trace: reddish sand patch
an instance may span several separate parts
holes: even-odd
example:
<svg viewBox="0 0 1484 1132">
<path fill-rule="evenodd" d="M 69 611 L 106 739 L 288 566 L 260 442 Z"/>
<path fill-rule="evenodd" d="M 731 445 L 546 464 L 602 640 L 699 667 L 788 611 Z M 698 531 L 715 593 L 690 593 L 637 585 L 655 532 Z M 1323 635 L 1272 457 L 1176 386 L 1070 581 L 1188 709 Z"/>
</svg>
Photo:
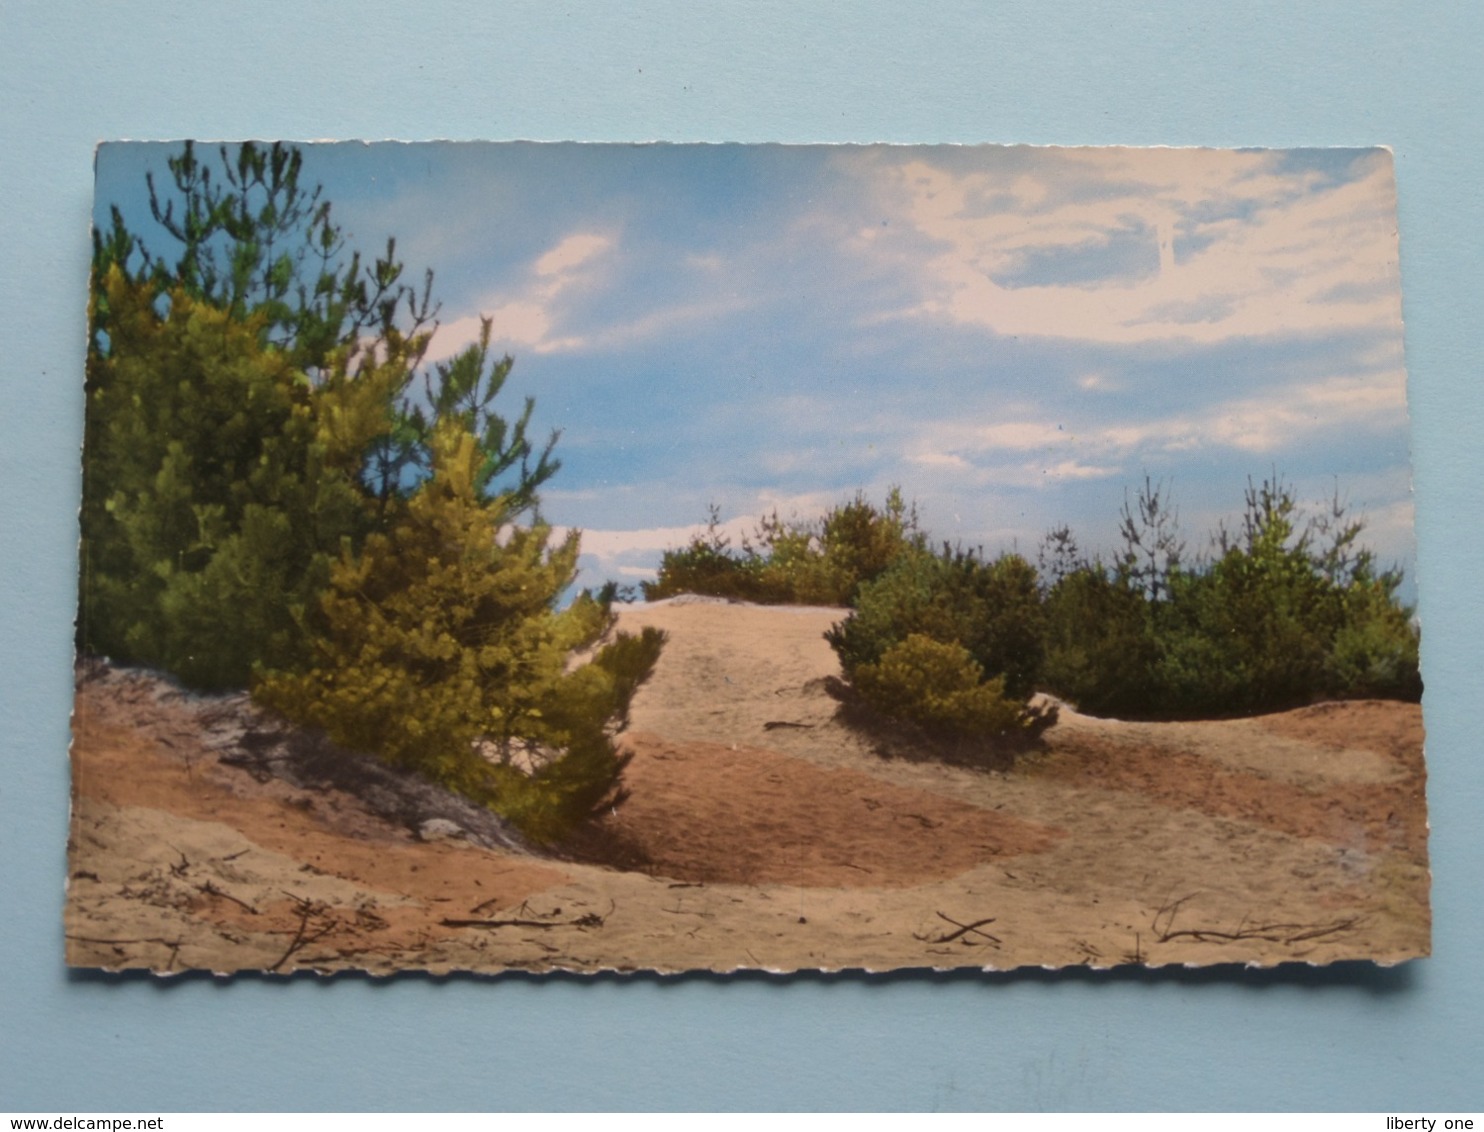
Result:
<svg viewBox="0 0 1484 1132">
<path fill-rule="evenodd" d="M 142 807 L 201 821 L 219 822 L 243 833 L 253 844 L 303 863 L 303 868 L 342 878 L 371 891 L 415 899 L 417 905 L 381 908 L 374 916 L 358 910 L 317 910 L 307 916 L 305 907 L 289 900 L 249 909 L 204 886 L 190 912 L 221 926 L 282 933 L 307 920 L 314 931 L 325 928 L 326 946 L 369 931 L 378 932 L 378 947 L 396 948 L 450 933 L 439 921 L 515 907 L 528 897 L 567 880 L 561 869 L 511 855 L 448 843 L 422 843 L 363 811 L 356 813 L 353 800 L 297 790 L 277 782 L 259 783 L 245 773 L 224 766 L 185 733 L 162 734 L 156 725 L 170 715 L 153 705 L 135 712 L 85 685 L 75 701 L 73 752 L 74 794 L 123 807 Z"/>
<path fill-rule="evenodd" d="M 1321 703 L 1287 712 L 1263 717 L 1257 722 L 1271 732 L 1334 750 L 1352 749 L 1370 751 L 1392 758 L 1409 771 L 1422 773 L 1423 727 L 1421 705 L 1391 701 L 1365 700 Z"/>
<path fill-rule="evenodd" d="M 1369 701 L 1323 704 L 1256 720 L 1267 731 L 1333 750 L 1354 749 L 1375 752 L 1394 762 L 1403 777 L 1384 783 L 1326 781 L 1313 790 L 1254 772 L 1244 772 L 1172 747 L 1152 747 L 1119 734 L 1120 724 L 1110 722 L 1101 733 L 1050 733 L 1051 754 L 1027 771 L 1057 781 L 1139 793 L 1143 798 L 1221 818 L 1236 819 L 1297 836 L 1370 851 L 1396 849 L 1415 862 L 1426 865 L 1427 826 L 1420 708 L 1410 704 Z"/>
<path fill-rule="evenodd" d="M 825 769 L 773 751 L 700 742 L 676 742 L 641 732 L 625 739 L 635 756 L 625 775 L 633 796 L 605 823 L 610 833 L 637 849 L 652 873 L 686 881 L 749 884 L 777 883 L 821 887 L 906 887 L 956 875 L 987 861 L 1044 850 L 1063 836 L 1061 831 L 927 792 L 900 787 L 855 771 Z"/>
</svg>

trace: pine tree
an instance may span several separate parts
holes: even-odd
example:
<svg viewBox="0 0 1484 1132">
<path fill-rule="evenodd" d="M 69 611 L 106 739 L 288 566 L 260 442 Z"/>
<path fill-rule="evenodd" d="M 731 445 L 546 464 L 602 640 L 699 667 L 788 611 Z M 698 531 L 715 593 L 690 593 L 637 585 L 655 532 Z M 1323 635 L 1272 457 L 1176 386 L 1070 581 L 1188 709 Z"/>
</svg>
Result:
<svg viewBox="0 0 1484 1132">
<path fill-rule="evenodd" d="M 79 648 L 167 669 L 194 687 L 245 686 L 256 662 L 276 669 L 305 662 L 320 592 L 344 540 L 357 548 L 428 472 L 432 423 L 455 414 L 478 434 L 484 453 L 481 487 L 506 486 L 527 509 L 559 465 L 551 456 L 555 433 L 538 454 L 527 434 L 533 404 L 511 424 L 492 407 L 512 364 L 508 357 L 487 368 L 489 324 L 477 346 L 415 378 L 437 309 L 430 299 L 431 271 L 420 291 L 404 284 L 393 241 L 368 267 L 346 244 L 319 189 L 301 186 L 301 152 L 283 145 L 222 147 L 217 165 L 199 159 L 189 141 L 169 163 L 169 191 L 149 179 L 151 210 L 176 254 L 164 255 L 128 229 L 116 208 L 109 229 L 95 232 L 87 376 Z"/>
<path fill-rule="evenodd" d="M 569 656 L 592 646 L 612 627 L 610 611 L 585 594 L 559 612 L 555 604 L 575 576 L 579 540 L 574 532 L 553 545 L 547 527 L 513 525 L 522 501 L 513 493 L 486 497 L 480 489 L 486 457 L 478 437 L 457 420 L 444 420 L 433 429 L 431 477 L 418 488 L 388 531 L 371 535 L 359 553 L 347 551 L 335 565 L 322 603 L 327 630 L 316 644 L 316 663 L 303 674 L 272 674 L 257 684 L 255 697 L 291 718 L 322 728 L 340 745 L 371 752 L 493 806 L 539 840 L 558 838 L 597 807 L 615 801 L 624 764 L 605 729 L 626 714 L 629 699 L 658 656 L 660 636 L 619 637 L 589 664 L 568 672 Z"/>
<path fill-rule="evenodd" d="M 580 535 L 573 530 L 558 542 L 539 517 L 539 489 L 557 470 L 554 432 L 539 452 L 529 436 L 532 402 L 512 421 L 495 409 L 513 360 L 491 358 L 488 319 L 477 344 L 416 376 L 429 339 L 431 272 L 421 293 L 403 284 L 393 245 L 369 267 L 341 255 L 343 240 L 318 189 L 301 189 L 298 150 L 245 144 L 214 167 L 198 161 L 190 144 L 169 163 L 175 195 L 163 198 L 150 180 L 151 210 L 180 253 L 174 260 L 155 254 L 113 213 L 112 229 L 95 237 L 85 443 L 79 647 L 167 669 L 196 688 L 254 685 L 254 698 L 354 749 L 372 752 L 497 808 L 537 841 L 557 840 L 600 807 L 618 803 L 624 763 L 613 740 L 664 642 L 658 631 L 607 640 L 613 620 L 607 606 L 584 594 L 558 608 L 575 577 Z M 573 653 L 591 649 L 591 662 L 572 669 Z"/>
<path fill-rule="evenodd" d="M 359 541 L 370 527 L 362 471 L 368 450 L 392 428 L 386 408 L 405 377 L 405 360 L 394 353 L 354 377 L 332 371 L 313 384 L 285 352 L 261 340 L 261 316 L 239 317 L 177 289 L 163 296 L 112 266 L 99 289 L 110 309 L 110 349 L 89 358 L 85 441 L 80 638 L 83 647 L 124 661 L 162 666 L 195 687 L 245 686 L 254 662 L 284 666 L 303 656 L 308 614 L 343 540 Z"/>
</svg>

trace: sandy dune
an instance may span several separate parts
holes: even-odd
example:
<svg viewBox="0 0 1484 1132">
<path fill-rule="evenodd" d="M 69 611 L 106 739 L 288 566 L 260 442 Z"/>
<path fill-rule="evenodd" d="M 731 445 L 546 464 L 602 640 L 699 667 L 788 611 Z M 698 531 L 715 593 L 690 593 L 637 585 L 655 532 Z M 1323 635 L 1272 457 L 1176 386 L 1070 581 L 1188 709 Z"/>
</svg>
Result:
<svg viewBox="0 0 1484 1132">
<path fill-rule="evenodd" d="M 946 765 L 898 751 L 886 756 L 838 721 L 824 681 L 839 670 L 822 634 L 844 611 L 681 600 L 622 609 L 624 627 L 655 624 L 671 634 L 657 673 L 634 703 L 628 801 L 562 859 L 444 839 L 428 841 L 338 790 L 305 789 L 229 766 L 203 735 L 200 715 L 212 705 L 146 675 L 113 673 L 80 681 L 74 724 L 74 806 L 66 926 L 68 963 L 106 968 L 392 970 L 850 968 L 1320 962 L 1358 958 L 1390 963 L 1427 954 L 1430 931 L 1421 717 L 1416 705 L 1372 702 L 1325 704 L 1256 720 L 1136 725 L 1064 713 L 1043 746 L 1004 771 Z"/>
</svg>

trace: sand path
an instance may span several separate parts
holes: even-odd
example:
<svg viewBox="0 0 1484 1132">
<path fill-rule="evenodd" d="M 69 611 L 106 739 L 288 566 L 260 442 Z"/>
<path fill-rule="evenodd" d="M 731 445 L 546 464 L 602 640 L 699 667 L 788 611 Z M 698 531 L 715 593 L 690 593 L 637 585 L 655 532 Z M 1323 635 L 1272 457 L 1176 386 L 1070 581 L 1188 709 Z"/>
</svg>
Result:
<svg viewBox="0 0 1484 1132">
<path fill-rule="evenodd" d="M 622 609 L 624 627 L 655 624 L 671 636 L 654 678 L 636 698 L 630 734 L 632 796 L 595 839 L 615 867 L 419 840 L 333 792 L 302 791 L 225 766 L 201 743 L 188 700 L 143 682 L 132 697 L 87 681 L 78 691 L 73 758 L 76 792 L 67 923 L 69 963 L 110 967 L 242 969 L 655 969 L 977 967 L 1310 961 L 1365 957 L 1389 963 L 1427 953 L 1430 932 L 1420 711 L 1412 704 L 1328 704 L 1263 719 L 1184 724 L 1127 724 L 1065 713 L 1045 744 L 1006 773 L 883 755 L 839 722 L 823 681 L 839 670 L 822 634 L 843 610 L 761 607 L 686 599 Z"/>
</svg>

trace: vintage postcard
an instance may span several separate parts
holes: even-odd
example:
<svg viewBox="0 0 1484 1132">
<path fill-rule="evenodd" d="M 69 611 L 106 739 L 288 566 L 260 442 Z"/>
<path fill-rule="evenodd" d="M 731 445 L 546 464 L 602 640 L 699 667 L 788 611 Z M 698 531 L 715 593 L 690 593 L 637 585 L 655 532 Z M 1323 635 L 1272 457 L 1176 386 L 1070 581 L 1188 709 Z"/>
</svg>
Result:
<svg viewBox="0 0 1484 1132">
<path fill-rule="evenodd" d="M 66 958 L 75 967 L 185 971 L 709 971 L 1397 962 L 1429 954 L 1430 910 L 1406 389 L 1393 160 L 1386 149 L 1246 150 L 928 146 L 180 143 L 99 147 L 88 351 Z"/>
</svg>

